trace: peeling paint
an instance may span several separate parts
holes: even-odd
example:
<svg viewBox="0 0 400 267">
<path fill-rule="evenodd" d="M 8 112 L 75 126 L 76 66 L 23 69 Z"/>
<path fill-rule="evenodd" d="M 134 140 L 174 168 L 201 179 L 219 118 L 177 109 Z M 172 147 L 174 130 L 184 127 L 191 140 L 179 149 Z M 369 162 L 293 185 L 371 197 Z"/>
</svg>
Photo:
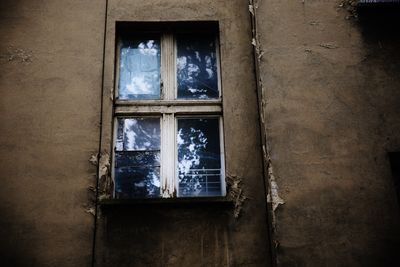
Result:
<svg viewBox="0 0 400 267">
<path fill-rule="evenodd" d="M 253 16 L 254 14 L 254 9 L 253 5 L 249 5 L 249 11 Z"/>
<path fill-rule="evenodd" d="M 93 165 L 98 167 L 99 176 L 98 187 L 99 192 L 98 193 L 98 200 L 102 201 L 100 200 L 110 199 L 112 195 L 113 185 L 112 179 L 111 176 L 111 170 L 110 166 L 111 166 L 109 153 L 105 151 L 99 154 L 93 155 L 89 158 L 89 162 Z M 92 186 L 88 186 L 88 190 L 96 193 L 96 187 Z"/>
<path fill-rule="evenodd" d="M 83 206 L 85 212 L 94 216 L 95 216 L 96 212 L 96 198 L 97 190 L 95 185 L 94 184 L 88 186 L 87 189 L 90 194 L 89 201 L 89 203 L 85 204 L 84 207 Z M 92 155 L 91 155 L 88 161 L 90 162 L 90 164 L 97 167 L 98 163 L 98 155 L 96 154 Z"/>
<path fill-rule="evenodd" d="M 259 42 L 256 27 L 256 22 L 254 21 L 252 29 L 253 34 L 252 43 L 257 61 L 256 67 L 257 85 L 261 97 L 259 99 L 261 128 L 264 133 L 262 143 L 263 141 L 263 156 L 265 164 L 267 168 L 267 174 L 266 172 L 268 182 L 267 197 L 267 201 L 272 204 L 272 211 L 274 212 L 278 206 L 285 203 L 283 199 L 279 195 L 278 190 L 278 186 L 275 179 L 273 172 L 272 164 L 269 150 L 266 144 L 267 135 L 266 134 L 266 128 L 264 116 L 264 110 L 266 104 L 264 94 L 264 89 L 262 84 L 262 80 L 259 74 L 259 65 L 261 57 L 264 53 Z M 257 2 L 253 0 L 249 0 L 250 4 L 249 6 L 256 7 L 258 6 Z M 250 12 L 255 21 L 256 15 L 255 8 L 251 8 Z M 336 46 L 329 44 L 324 44 L 323 48 L 324 47 L 329 48 L 336 48 Z"/>
<path fill-rule="evenodd" d="M 114 89 L 112 86 L 110 89 L 110 100 L 113 101 L 114 99 Z"/>
<path fill-rule="evenodd" d="M 103 200 L 111 198 L 112 194 L 113 184 L 111 176 L 111 166 L 109 153 L 107 151 L 103 151 L 99 156 L 99 165 L 98 163 L 99 172 L 98 197 L 100 201 Z"/>
<path fill-rule="evenodd" d="M 240 215 L 243 207 L 244 202 L 247 198 L 244 193 L 242 187 L 242 178 L 235 175 L 230 175 L 228 174 L 226 178 L 227 186 L 227 193 L 228 191 L 227 198 L 230 200 L 234 202 L 234 217 L 238 219 Z"/>
<path fill-rule="evenodd" d="M 347 19 L 351 19 L 349 18 L 357 19 L 358 17 L 357 8 L 358 0 L 343 0 L 339 5 L 340 8 L 342 8 L 346 9 L 349 13 L 348 17 L 347 15 L 346 18 Z"/>
<path fill-rule="evenodd" d="M 319 46 L 325 48 L 330 49 L 334 49 L 338 48 L 338 46 L 334 44 L 330 43 L 321 43 L 323 44 L 319 44 Z"/>
<path fill-rule="evenodd" d="M 91 158 L 90 156 L 89 161 L 92 165 L 97 166 L 98 162 L 98 156 L 97 154 L 95 155 L 91 155 Z"/>
<path fill-rule="evenodd" d="M 260 73 L 260 66 L 262 57 L 264 53 L 259 42 L 259 37 L 257 29 L 257 7 L 250 10 L 251 17 L 252 37 L 252 41 L 254 56 L 256 83 L 257 94 L 260 119 L 261 139 L 263 151 L 263 162 L 264 168 L 266 197 L 268 213 L 269 214 L 268 218 L 271 252 L 273 260 L 272 262 L 273 266 L 276 266 L 278 261 L 276 252 L 278 240 L 276 240 L 275 227 L 276 223 L 275 216 L 275 211 L 279 205 L 284 204 L 284 200 L 278 195 L 278 188 L 273 171 L 269 148 L 267 141 L 267 131 L 266 122 L 264 116 L 267 102 L 265 94 L 265 90 Z M 249 0 L 249 4 L 254 7 L 258 6 L 258 0 Z"/>
<path fill-rule="evenodd" d="M 20 48 L 14 48 L 13 46 L 9 46 L 7 49 L 7 52 L 3 54 L 0 54 L 0 59 L 2 59 L 3 61 L 14 62 L 30 64 L 33 60 L 33 58 L 32 51 L 25 50 Z"/>
<path fill-rule="evenodd" d="M 285 204 L 285 202 L 279 195 L 279 191 L 278 193 L 279 188 L 275 179 L 275 177 L 273 173 L 273 168 L 271 162 L 269 161 L 268 171 L 269 181 L 269 191 L 267 197 L 267 201 L 272 204 L 272 208 L 274 212 L 279 207 L 277 206 Z"/>
<path fill-rule="evenodd" d="M 85 210 L 85 212 L 90 214 L 94 216 L 95 216 L 95 208 L 93 207 L 87 207 Z"/>
</svg>

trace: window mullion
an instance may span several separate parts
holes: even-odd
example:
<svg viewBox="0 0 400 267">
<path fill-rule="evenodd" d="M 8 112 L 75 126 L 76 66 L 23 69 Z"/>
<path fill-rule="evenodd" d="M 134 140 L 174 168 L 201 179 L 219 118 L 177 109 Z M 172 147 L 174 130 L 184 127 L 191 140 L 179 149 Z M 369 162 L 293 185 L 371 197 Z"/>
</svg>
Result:
<svg viewBox="0 0 400 267">
<path fill-rule="evenodd" d="M 162 182 L 161 191 L 162 197 L 167 198 L 173 197 L 176 195 L 175 190 L 175 128 L 175 123 L 174 114 L 170 113 L 171 114 L 163 114 L 162 121 L 162 136 L 161 159 L 162 172 L 161 179 L 161 184 Z"/>
<path fill-rule="evenodd" d="M 162 36 L 162 68 L 161 72 L 163 84 L 163 100 L 173 100 L 175 97 L 175 58 L 175 47 L 173 34 L 167 33 Z"/>
</svg>

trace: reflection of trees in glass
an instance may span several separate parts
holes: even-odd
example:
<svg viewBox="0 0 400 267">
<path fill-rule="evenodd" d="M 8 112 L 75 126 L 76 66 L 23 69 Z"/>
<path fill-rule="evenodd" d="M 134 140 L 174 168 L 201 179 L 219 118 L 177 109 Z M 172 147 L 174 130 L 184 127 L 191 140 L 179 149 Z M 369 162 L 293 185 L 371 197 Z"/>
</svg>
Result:
<svg viewBox="0 0 400 267">
<path fill-rule="evenodd" d="M 219 127 L 217 118 L 203 119 L 189 118 L 191 119 L 178 119 L 177 147 L 178 145 L 178 173 L 179 191 L 180 195 L 185 196 L 216 195 L 220 195 L 220 172 L 221 164 L 220 160 L 219 135 Z M 210 178 L 215 179 L 211 182 L 215 185 L 212 189 L 210 185 Z M 211 191 L 207 189 L 211 188 Z"/>
<path fill-rule="evenodd" d="M 160 197 L 160 118 L 118 118 L 117 136 L 115 154 L 115 172 L 116 194 L 117 198 L 154 197 Z"/>
<path fill-rule="evenodd" d="M 160 123 L 158 118 L 129 118 L 125 119 L 118 119 L 118 124 L 117 143 L 116 147 L 120 150 L 158 150 L 160 147 Z"/>
<path fill-rule="evenodd" d="M 144 198 L 153 197 L 160 197 L 159 167 L 148 168 L 134 167 L 130 167 L 128 168 L 116 168 L 115 171 L 116 185 L 115 183 L 116 188 L 115 192 L 117 198 L 136 198 L 140 197 Z"/>
<path fill-rule="evenodd" d="M 177 43 L 178 49 L 177 64 L 178 98 L 193 98 L 200 99 L 215 98 L 219 97 L 218 87 L 217 66 L 216 52 L 214 36 L 204 36 L 200 35 L 195 37 L 189 36 L 179 36 Z"/>
</svg>

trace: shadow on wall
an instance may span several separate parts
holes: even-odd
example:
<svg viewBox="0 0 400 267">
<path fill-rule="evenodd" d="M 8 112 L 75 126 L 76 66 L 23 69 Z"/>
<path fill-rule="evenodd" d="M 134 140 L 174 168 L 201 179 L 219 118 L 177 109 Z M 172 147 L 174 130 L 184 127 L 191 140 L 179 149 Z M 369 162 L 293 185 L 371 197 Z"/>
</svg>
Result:
<svg viewBox="0 0 400 267">
<path fill-rule="evenodd" d="M 396 151 L 400 150 L 400 119 L 399 115 L 400 107 L 400 2 L 398 3 L 373 5 L 369 4 L 358 8 L 358 21 L 366 49 L 366 54 L 361 66 L 361 70 L 364 76 L 365 83 L 363 88 L 364 94 L 372 108 L 379 114 L 379 121 L 376 127 L 376 132 L 380 138 L 377 142 L 377 149 L 389 151 Z M 398 253 L 400 250 L 400 226 L 397 224 L 397 229 L 387 226 L 383 226 L 384 232 L 380 242 L 376 242 L 370 245 L 379 256 L 376 258 L 377 262 L 369 261 L 360 258 L 360 262 L 363 262 L 364 266 L 376 266 L 380 260 L 379 266 L 400 266 L 400 257 Z M 387 215 L 393 218 L 398 217 L 398 214 Z M 390 212 L 400 212 L 400 210 L 391 209 Z M 393 181 L 388 181 L 388 184 L 394 186 Z M 395 197 L 388 194 L 387 199 Z"/>
<path fill-rule="evenodd" d="M 229 228 L 231 213 L 212 205 L 207 206 L 173 207 L 169 205 L 138 205 L 128 206 L 119 205 L 102 208 L 101 227 L 96 260 L 97 266 L 222 266 L 228 266 L 230 261 L 229 250 Z"/>
<path fill-rule="evenodd" d="M 36 232 L 35 225 L 33 221 L 30 222 L 27 220 L 18 216 L 12 212 L 13 208 L 11 207 L 6 208 L 0 207 L 1 220 L 0 221 L 0 255 L 1 261 L 0 265 L 5 267 L 12 266 L 41 266 L 39 259 L 33 255 L 34 240 L 28 237 Z"/>
<path fill-rule="evenodd" d="M 365 51 L 364 58 L 360 65 L 360 70 L 363 76 L 363 95 L 369 103 L 369 108 L 374 110 L 379 117 L 375 132 L 379 135 L 379 146 L 386 151 L 400 151 L 400 119 L 398 115 L 400 110 L 400 2 L 396 5 L 372 5 L 358 8 L 358 24 L 363 38 Z"/>
<path fill-rule="evenodd" d="M 375 41 L 379 40 L 388 41 L 400 41 L 400 2 L 397 4 L 376 5 L 360 6 L 357 11 L 358 13 L 359 22 L 362 29 L 363 36 L 368 40 Z"/>
</svg>

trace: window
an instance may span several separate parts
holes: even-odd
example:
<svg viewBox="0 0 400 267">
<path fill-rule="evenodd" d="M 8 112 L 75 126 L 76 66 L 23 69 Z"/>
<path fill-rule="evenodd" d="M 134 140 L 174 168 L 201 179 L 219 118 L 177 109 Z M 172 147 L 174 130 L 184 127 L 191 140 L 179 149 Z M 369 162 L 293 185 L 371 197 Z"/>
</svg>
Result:
<svg viewBox="0 0 400 267">
<path fill-rule="evenodd" d="M 204 23 L 205 29 L 197 24 L 185 24 L 186 28 L 179 23 L 171 24 L 144 23 L 139 25 L 135 23 L 122 23 L 117 30 L 118 39 L 116 47 L 116 92 L 114 104 L 114 145 L 113 163 L 114 197 L 118 199 L 173 197 L 209 197 L 225 195 L 224 156 L 222 117 L 222 103 L 219 66 L 218 37 L 214 23 Z"/>
</svg>

